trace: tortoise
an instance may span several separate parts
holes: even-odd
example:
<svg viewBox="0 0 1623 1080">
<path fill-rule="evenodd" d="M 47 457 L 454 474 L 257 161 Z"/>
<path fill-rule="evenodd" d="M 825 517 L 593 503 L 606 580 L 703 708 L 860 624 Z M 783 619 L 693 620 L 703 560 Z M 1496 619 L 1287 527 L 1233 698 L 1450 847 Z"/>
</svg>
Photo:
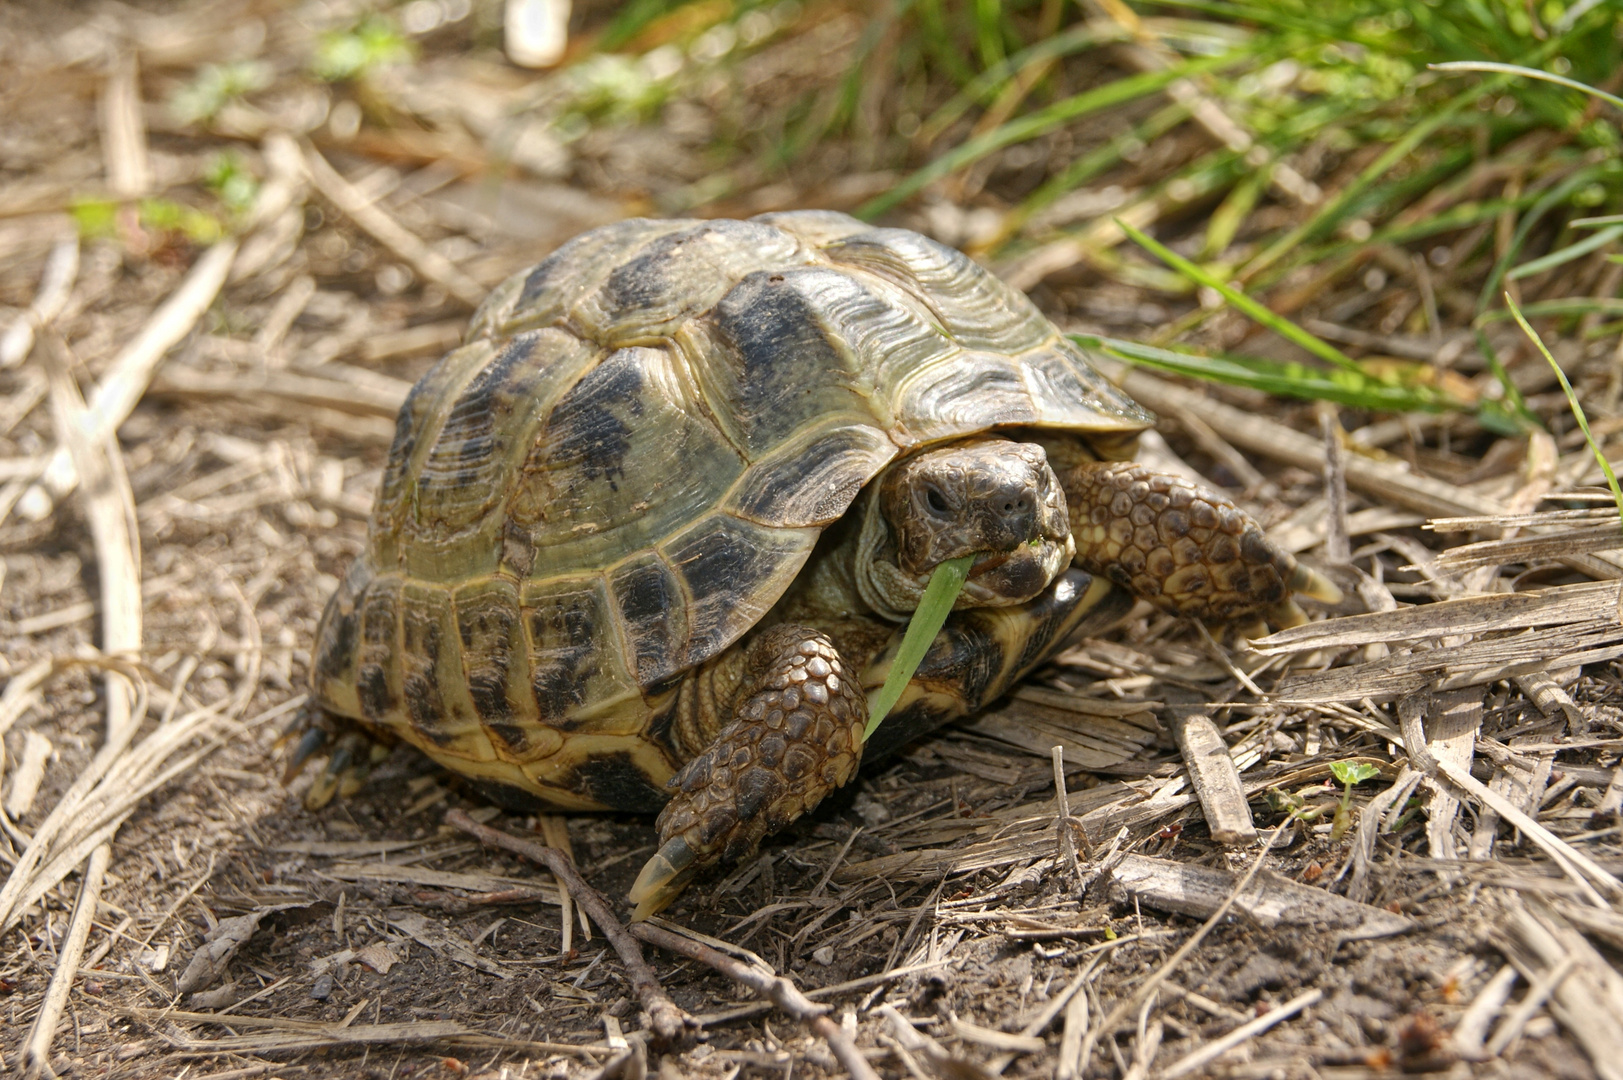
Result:
<svg viewBox="0 0 1623 1080">
<path fill-rule="evenodd" d="M 987 705 L 1076 634 L 1118 620 L 1135 597 L 1202 620 L 1301 618 L 1292 591 L 1335 600 L 1335 587 L 1268 542 L 1255 522 L 1224 496 L 1132 462 L 1133 443 L 1154 417 L 1124 395 L 1026 298 L 956 251 L 917 234 L 822 210 L 731 220 L 629 220 L 588 231 L 498 287 L 474 315 L 466 340 L 417 382 L 402 408 L 363 551 L 329 602 L 318 626 L 310 682 L 318 708 L 371 734 L 406 740 L 508 807 L 658 812 L 660 846 L 631 891 L 639 918 L 664 907 L 701 866 L 745 854 L 853 777 L 859 762 Z M 972 553 L 977 557 L 953 612 L 885 724 L 864 746 L 865 693 L 883 682 L 904 625 L 937 563 Z M 306 802 L 328 800 L 354 755 L 343 740 Z"/>
</svg>

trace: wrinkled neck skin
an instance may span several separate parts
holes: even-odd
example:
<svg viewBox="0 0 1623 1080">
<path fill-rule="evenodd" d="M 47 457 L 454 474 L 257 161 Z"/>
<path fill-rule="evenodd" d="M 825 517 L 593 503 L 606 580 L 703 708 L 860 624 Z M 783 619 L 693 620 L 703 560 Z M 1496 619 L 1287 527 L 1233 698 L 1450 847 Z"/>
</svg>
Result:
<svg viewBox="0 0 1623 1080">
<path fill-rule="evenodd" d="M 921 599 L 923 591 L 912 577 L 903 573 L 897 563 L 895 539 L 879 505 L 876 484 L 872 484 L 859 496 L 861 523 L 853 564 L 854 580 L 862 601 L 879 616 L 894 622 L 906 621 Z"/>
<path fill-rule="evenodd" d="M 1075 552 L 1063 491 L 1038 446 L 1001 439 L 979 439 L 940 448 L 893 465 L 866 487 L 853 511 L 861 519 L 850 564 L 852 581 L 865 607 L 891 622 L 905 622 L 918 605 L 935 567 L 945 560 L 973 553 L 977 558 L 954 608 L 1010 606 L 1027 602 L 1048 587 L 1071 562 Z M 989 463 L 1001 467 L 1011 462 L 1030 474 L 1020 490 L 1029 500 L 1019 526 L 1011 531 L 1004 523 L 988 524 L 984 512 L 988 491 L 974 489 L 989 476 Z M 950 517 L 932 516 L 923 492 L 944 487 L 952 505 Z M 999 491 L 1008 493 L 1008 476 L 1002 476 Z M 920 529 L 932 534 L 921 541 Z"/>
</svg>

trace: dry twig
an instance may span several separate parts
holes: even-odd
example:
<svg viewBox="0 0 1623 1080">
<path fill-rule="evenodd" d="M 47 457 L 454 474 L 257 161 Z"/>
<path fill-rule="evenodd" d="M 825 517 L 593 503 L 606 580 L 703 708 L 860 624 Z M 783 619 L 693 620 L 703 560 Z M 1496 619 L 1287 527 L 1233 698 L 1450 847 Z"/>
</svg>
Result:
<svg viewBox="0 0 1623 1080">
<path fill-rule="evenodd" d="M 701 963 L 768 998 L 783 1011 L 805 1023 L 828 1043 L 831 1050 L 850 1075 L 858 1080 L 879 1080 L 849 1035 L 827 1015 L 828 1009 L 807 999 L 789 979 L 738 961 L 702 943 L 675 933 L 662 927 L 643 922 L 631 926 L 630 934 L 644 941 Z"/>
<path fill-rule="evenodd" d="M 30 1080 L 50 1070 L 49 1057 L 50 1048 L 89 936 L 105 874 L 111 858 L 111 847 L 104 843 L 94 850 L 84 876 L 68 929 L 59 951 L 57 965 L 24 1048 L 24 1076 Z"/>
<path fill-rule="evenodd" d="M 360 227 L 420 273 L 424 278 L 440 285 L 470 308 L 476 308 L 484 301 L 487 290 L 401 225 L 340 175 L 313 146 L 307 144 L 304 149 L 307 169 L 313 183 L 320 192 Z"/>
<path fill-rule="evenodd" d="M 1407 917 L 1290 880 L 1271 871 L 1260 871 L 1252 884 L 1235 891 L 1233 874 L 1218 869 L 1169 860 L 1128 854 L 1112 873 L 1117 883 L 1149 907 L 1199 918 L 1208 917 L 1226 901 L 1259 926 L 1310 925 L 1335 930 L 1342 941 L 1378 938 L 1413 930 L 1415 922 Z"/>
<path fill-rule="evenodd" d="M 1051 758 L 1056 792 L 1057 814 L 1056 828 L 1059 854 L 1070 866 L 1077 879 L 1079 888 L 1083 885 L 1083 871 L 1078 857 L 1076 840 L 1080 839 L 1084 852 L 1091 858 L 1090 843 L 1081 820 L 1071 815 L 1065 775 L 1063 767 L 1063 746 L 1054 746 L 1051 751 Z"/>
<path fill-rule="evenodd" d="M 691 1019 L 670 998 L 643 957 L 639 946 L 614 914 L 601 894 L 584 880 L 567 857 L 556 849 L 522 839 L 474 821 L 465 811 L 454 809 L 447 813 L 444 822 L 488 844 L 513 852 L 544 866 L 566 887 L 575 900 L 605 935 L 625 965 L 657 1037 L 666 1043 L 679 1044 L 688 1036 Z"/>
<path fill-rule="evenodd" d="M 1193 704 L 1183 703 L 1180 699 L 1196 696 L 1178 688 L 1169 688 L 1168 698 L 1172 732 L 1213 839 L 1226 846 L 1244 846 L 1255 842 L 1257 834 L 1240 775 L 1229 749 L 1208 712 Z"/>
<path fill-rule="evenodd" d="M 1453 1049 L 1462 1059 L 1471 1061 L 1485 1058 L 1485 1042 L 1490 1025 L 1509 997 L 1518 975 L 1514 965 L 1505 964 L 1484 986 L 1456 1025 L 1452 1038 Z"/>
<path fill-rule="evenodd" d="M 142 637 L 140 563 L 133 498 L 116 440 L 111 431 L 93 439 L 83 403 L 69 373 L 67 350 L 53 331 L 48 338 L 51 355 L 48 374 L 59 441 L 64 444 L 80 477 L 101 580 L 104 652 L 112 655 L 139 651 Z M 48 1070 L 50 1046 L 88 938 L 112 850 L 105 839 L 94 847 L 68 932 L 42 1006 L 25 1047 L 24 1062 L 30 1078 Z M 132 709 L 134 690 L 121 674 L 109 670 L 106 685 L 107 742 L 97 760 L 112 764 L 132 739 L 142 715 Z M 28 880 L 23 866 L 32 867 L 46 850 L 46 839 L 37 832 L 23 859 L 19 861 L 4 891 L 14 896 Z M 51 815 L 61 822 L 66 816 Z"/>
<path fill-rule="evenodd" d="M 80 253 L 78 234 L 74 232 L 57 243 L 47 260 L 36 296 L 29 309 L 21 314 L 0 339 L 0 369 L 14 367 L 28 358 L 34 346 L 37 332 L 51 323 L 65 307 L 78 273 Z"/>
<path fill-rule="evenodd" d="M 486 1035 L 454 1021 L 417 1021 L 397 1023 L 356 1024 L 354 1011 L 343 1021 L 327 1023 L 272 1016 L 223 1015 L 203 1012 L 112 1005 L 114 1009 L 155 1026 L 163 1021 L 162 1038 L 182 1051 L 202 1055 L 365 1045 L 406 1045 L 437 1042 L 474 1048 L 494 1048 L 519 1052 L 564 1053 L 593 1057 L 607 1053 L 607 1046 L 526 1040 Z M 168 1024 L 173 1023 L 203 1023 L 248 1029 L 262 1029 L 263 1034 L 234 1035 L 212 1040 L 195 1039 Z"/>
<path fill-rule="evenodd" d="M 1407 698 L 1398 705 L 1405 738 L 1405 748 L 1414 766 L 1435 779 L 1441 776 L 1456 788 L 1507 819 L 1550 856 L 1575 883 L 1594 906 L 1605 909 L 1610 907 L 1597 888 L 1614 897 L 1623 898 L 1623 883 L 1583 853 L 1554 834 L 1513 803 L 1452 763 L 1439 760 L 1427 750 L 1424 730 L 1421 723 L 1425 708 L 1425 698 Z"/>
<path fill-rule="evenodd" d="M 115 58 L 103 91 L 101 110 L 103 155 L 110 189 L 118 198 L 131 199 L 147 195 L 152 185 L 152 171 L 150 166 L 145 126 L 143 121 L 138 62 L 134 51 L 125 51 Z"/>
<path fill-rule="evenodd" d="M 86 444 L 98 445 L 113 435 L 138 403 L 163 357 L 188 334 L 222 289 L 237 251 L 237 241 L 229 239 L 217 243 L 200 257 L 176 292 L 158 308 L 132 341 L 117 356 L 90 395 L 85 423 Z M 18 504 L 18 512 L 30 520 L 44 520 L 56 502 L 78 485 L 79 475 L 69 448 L 63 445 L 52 455 L 38 484 L 28 490 Z"/>
</svg>

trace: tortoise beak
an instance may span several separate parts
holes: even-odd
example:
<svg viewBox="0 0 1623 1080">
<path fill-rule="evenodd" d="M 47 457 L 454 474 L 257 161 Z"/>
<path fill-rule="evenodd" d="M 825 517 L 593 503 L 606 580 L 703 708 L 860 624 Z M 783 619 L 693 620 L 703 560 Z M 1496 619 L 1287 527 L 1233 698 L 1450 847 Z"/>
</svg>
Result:
<svg viewBox="0 0 1623 1080">
<path fill-rule="evenodd" d="M 1075 551 L 1071 538 L 1067 535 L 1062 543 L 1047 539 L 1023 544 L 1011 551 L 990 552 L 978 557 L 971 569 L 958 606 L 1001 606 L 1025 602 L 1041 592 L 1069 563 Z"/>
</svg>

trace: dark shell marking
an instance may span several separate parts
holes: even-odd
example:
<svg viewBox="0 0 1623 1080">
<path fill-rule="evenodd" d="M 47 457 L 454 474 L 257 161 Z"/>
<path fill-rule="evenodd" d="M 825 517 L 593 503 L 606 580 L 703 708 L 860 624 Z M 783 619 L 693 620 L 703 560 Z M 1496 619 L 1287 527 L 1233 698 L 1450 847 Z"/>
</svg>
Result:
<svg viewBox="0 0 1623 1080">
<path fill-rule="evenodd" d="M 440 361 L 409 394 L 385 470 L 365 553 L 331 601 L 319 627 L 311 685 L 321 706 L 400 736 L 481 783 L 565 806 L 647 810 L 681 762 L 668 728 L 684 677 L 734 647 L 794 581 L 824 528 L 844 516 L 860 489 L 901 452 L 1005 425 L 1131 437 L 1150 417 L 1109 385 L 1027 300 L 956 252 L 907 231 L 874 229 L 840 213 L 769 214 L 748 221 L 626 221 L 584 234 L 495 290 L 473 319 L 466 344 Z M 988 693 L 1025 660 L 1007 659 L 974 682 Z"/>
</svg>

